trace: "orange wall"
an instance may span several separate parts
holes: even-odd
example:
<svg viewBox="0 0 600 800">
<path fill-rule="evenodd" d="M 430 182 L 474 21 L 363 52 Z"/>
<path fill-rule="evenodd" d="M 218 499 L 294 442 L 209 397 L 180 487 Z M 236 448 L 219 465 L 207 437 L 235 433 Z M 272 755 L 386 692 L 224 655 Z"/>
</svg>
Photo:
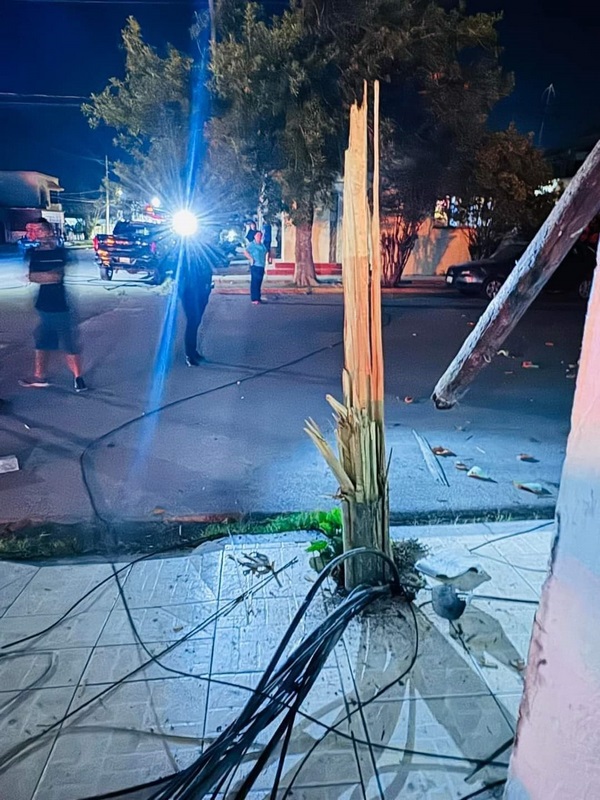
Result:
<svg viewBox="0 0 600 800">
<path fill-rule="evenodd" d="M 468 245 L 468 233 L 466 229 L 434 228 L 432 219 L 428 219 L 422 225 L 419 234 L 418 240 L 405 268 L 404 275 L 435 275 L 444 274 L 448 267 L 471 260 Z"/>
</svg>

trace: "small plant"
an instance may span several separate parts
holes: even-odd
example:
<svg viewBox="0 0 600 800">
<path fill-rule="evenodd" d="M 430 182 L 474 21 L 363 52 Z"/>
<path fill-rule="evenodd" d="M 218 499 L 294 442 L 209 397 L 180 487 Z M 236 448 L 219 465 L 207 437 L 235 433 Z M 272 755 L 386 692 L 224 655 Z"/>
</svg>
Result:
<svg viewBox="0 0 600 800">
<path fill-rule="evenodd" d="M 336 509 L 326 512 L 316 512 L 311 515 L 311 528 L 318 530 L 325 537 L 314 540 L 305 551 L 312 554 L 310 561 L 312 568 L 319 572 L 332 560 L 343 552 L 342 527 L 342 517 L 340 509 Z M 401 582 L 412 600 L 417 592 L 425 586 L 424 578 L 415 570 L 415 563 L 428 554 L 430 548 L 415 538 L 397 540 L 392 542 L 392 556 L 399 572 Z M 339 584 L 343 585 L 343 567 L 332 576 Z"/>
<path fill-rule="evenodd" d="M 314 555 L 310 559 L 311 565 L 316 571 L 320 572 L 328 562 L 343 552 L 342 525 L 342 516 L 340 508 L 329 511 L 321 511 L 311 516 L 311 529 L 318 530 L 326 538 L 313 541 L 306 550 Z"/>
</svg>

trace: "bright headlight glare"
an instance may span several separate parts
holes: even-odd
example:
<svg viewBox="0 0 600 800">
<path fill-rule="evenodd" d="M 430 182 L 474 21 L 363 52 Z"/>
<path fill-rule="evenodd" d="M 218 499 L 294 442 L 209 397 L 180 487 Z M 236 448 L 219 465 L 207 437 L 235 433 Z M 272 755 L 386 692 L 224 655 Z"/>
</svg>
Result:
<svg viewBox="0 0 600 800">
<path fill-rule="evenodd" d="M 172 221 L 173 230 L 180 236 L 190 236 L 197 232 L 198 226 L 198 221 L 195 215 L 190 211 L 186 209 L 183 209 L 173 214 Z"/>
</svg>

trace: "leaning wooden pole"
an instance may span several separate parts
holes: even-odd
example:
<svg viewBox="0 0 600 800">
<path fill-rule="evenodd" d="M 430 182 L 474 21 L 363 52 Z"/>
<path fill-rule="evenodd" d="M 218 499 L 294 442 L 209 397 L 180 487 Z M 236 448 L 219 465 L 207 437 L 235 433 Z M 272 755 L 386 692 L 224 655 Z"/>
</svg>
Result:
<svg viewBox="0 0 600 800">
<path fill-rule="evenodd" d="M 328 400 L 334 410 L 338 451 L 336 455 L 313 420 L 308 421 L 306 430 L 323 455 L 339 482 L 343 513 L 344 550 L 365 546 L 374 547 L 389 554 L 388 482 L 384 433 L 384 392 L 381 302 L 381 266 L 379 203 L 379 86 L 376 82 L 374 89 L 374 126 L 373 213 L 369 210 L 368 195 L 369 159 L 368 154 L 368 89 L 365 83 L 362 105 L 354 104 L 350 112 L 349 145 L 345 155 L 343 248 L 344 334 L 343 405 L 328 395 Z M 387 569 L 381 559 L 374 556 L 346 561 L 345 584 L 348 589 L 387 580 Z"/>
<path fill-rule="evenodd" d="M 452 408 L 482 367 L 493 359 L 502 344 L 555 271 L 585 228 L 600 210 L 600 141 L 590 154 L 503 286 L 481 317 L 477 325 L 435 387 L 432 398 L 438 410 Z"/>
</svg>

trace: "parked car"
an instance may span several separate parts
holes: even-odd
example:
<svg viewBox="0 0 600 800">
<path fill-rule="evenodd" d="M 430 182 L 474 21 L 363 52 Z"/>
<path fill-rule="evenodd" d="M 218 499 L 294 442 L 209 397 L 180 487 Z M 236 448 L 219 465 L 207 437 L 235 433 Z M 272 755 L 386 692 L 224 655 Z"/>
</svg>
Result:
<svg viewBox="0 0 600 800">
<path fill-rule="evenodd" d="M 446 273 L 446 286 L 457 290 L 465 294 L 479 294 L 491 301 L 497 294 L 529 244 L 528 240 L 511 238 L 503 241 L 489 258 L 474 260 L 450 267 Z M 595 262 L 595 250 L 586 243 L 578 242 L 569 253 L 545 286 L 547 292 L 575 292 L 583 301 L 589 298 Z"/>
</svg>

